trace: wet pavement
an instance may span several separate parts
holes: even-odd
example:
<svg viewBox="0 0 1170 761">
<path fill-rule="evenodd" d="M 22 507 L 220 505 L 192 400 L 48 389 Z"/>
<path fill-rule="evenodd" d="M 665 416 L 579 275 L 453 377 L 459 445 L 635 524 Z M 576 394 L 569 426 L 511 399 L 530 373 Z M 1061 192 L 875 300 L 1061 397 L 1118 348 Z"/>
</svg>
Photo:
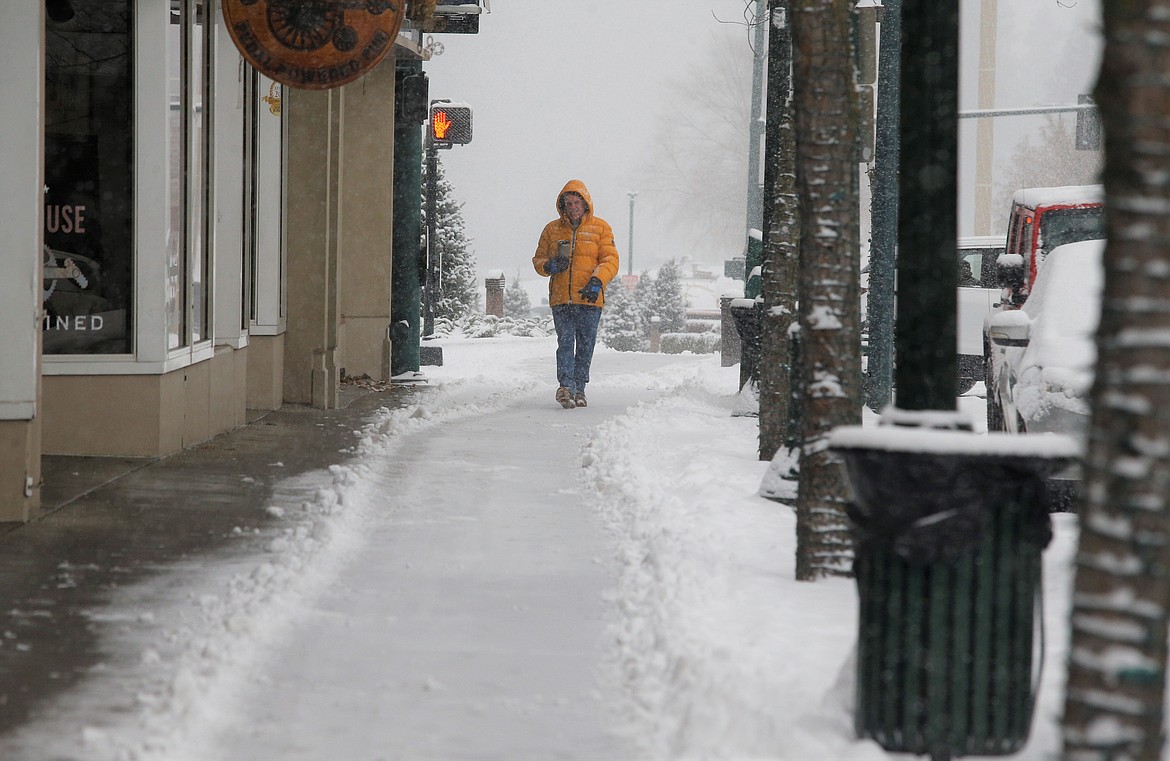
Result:
<svg viewBox="0 0 1170 761">
<path fill-rule="evenodd" d="M 0 524 L 0 716 L 0 737 L 20 726 L 53 697 L 81 681 L 98 662 L 95 616 L 117 590 L 182 564 L 192 564 L 230 550 L 250 552 L 249 539 L 241 540 L 239 527 L 260 526 L 273 519 L 264 509 L 278 481 L 349 460 L 362 427 L 378 409 L 415 403 L 430 390 L 425 386 L 397 386 L 384 390 L 345 385 L 338 410 L 318 410 L 302 406 L 286 406 L 197 447 L 160 459 L 47 456 L 43 459 L 42 511 L 28 524 Z"/>
</svg>

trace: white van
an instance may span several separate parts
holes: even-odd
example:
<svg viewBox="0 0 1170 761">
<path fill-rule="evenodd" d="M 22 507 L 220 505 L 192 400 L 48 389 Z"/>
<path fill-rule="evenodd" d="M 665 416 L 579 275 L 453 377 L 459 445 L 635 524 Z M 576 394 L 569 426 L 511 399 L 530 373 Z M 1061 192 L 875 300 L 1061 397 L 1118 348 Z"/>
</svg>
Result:
<svg viewBox="0 0 1170 761">
<path fill-rule="evenodd" d="M 958 243 L 958 259 L 959 275 L 957 324 L 958 394 L 964 394 L 985 377 L 983 332 L 984 318 L 999 306 L 1002 292 L 998 283 L 996 261 L 1006 250 L 1006 236 L 960 237 Z"/>
</svg>

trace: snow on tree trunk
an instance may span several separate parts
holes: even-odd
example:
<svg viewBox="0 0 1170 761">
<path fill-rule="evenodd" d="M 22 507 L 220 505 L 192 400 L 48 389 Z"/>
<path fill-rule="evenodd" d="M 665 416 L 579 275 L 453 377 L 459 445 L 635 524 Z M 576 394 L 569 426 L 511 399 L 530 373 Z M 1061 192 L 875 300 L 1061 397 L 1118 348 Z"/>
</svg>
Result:
<svg viewBox="0 0 1170 761">
<path fill-rule="evenodd" d="M 797 544 L 796 577 L 801 580 L 851 574 L 853 551 L 844 509 L 847 490 L 843 461 L 828 449 L 827 434 L 835 426 L 860 424 L 860 362 L 857 202 L 856 188 L 858 117 L 856 101 L 856 76 L 851 29 L 852 4 L 829 0 L 796 0 L 792 3 L 793 79 L 798 192 L 800 199 L 799 313 L 802 384 L 804 391 L 800 471 L 797 505 Z"/>
<path fill-rule="evenodd" d="M 1104 126 L 1107 242 L 1096 377 L 1091 397 L 1092 411 L 1070 627 L 1071 637 L 1063 731 L 1064 759 L 1127 759 L 1155 761 L 1162 755 L 1170 570 L 1170 377 L 1170 260 L 1166 254 L 1170 231 L 1170 103 L 1170 45 L 1170 16 L 1164 3 L 1149 0 L 1102 4 L 1105 47 L 1095 96 Z"/>
<path fill-rule="evenodd" d="M 759 432 L 759 458 L 770 461 L 781 446 L 793 446 L 793 414 L 796 410 L 792 392 L 795 380 L 791 374 L 789 331 L 796 317 L 797 281 L 799 258 L 799 222 L 795 172 L 795 138 L 792 117 L 791 85 L 792 41 L 789 20 L 789 0 L 771 0 L 769 15 L 767 102 L 765 142 L 764 258 L 762 272 L 763 319 L 761 340 Z"/>
</svg>

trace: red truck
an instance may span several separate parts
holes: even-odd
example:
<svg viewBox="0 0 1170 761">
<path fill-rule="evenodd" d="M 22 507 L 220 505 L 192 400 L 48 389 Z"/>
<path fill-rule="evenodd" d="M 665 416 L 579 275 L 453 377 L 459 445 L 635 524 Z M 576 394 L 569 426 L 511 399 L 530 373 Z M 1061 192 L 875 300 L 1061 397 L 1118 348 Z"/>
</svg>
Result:
<svg viewBox="0 0 1170 761">
<path fill-rule="evenodd" d="M 1104 239 L 1104 193 L 1101 185 L 1032 188 L 1019 190 L 1013 195 L 1008 227 L 1006 252 L 998 260 L 999 280 L 1004 289 L 1002 300 L 1004 308 L 1018 308 L 1025 300 L 1048 253 L 1060 245 L 1079 241 Z"/>
</svg>

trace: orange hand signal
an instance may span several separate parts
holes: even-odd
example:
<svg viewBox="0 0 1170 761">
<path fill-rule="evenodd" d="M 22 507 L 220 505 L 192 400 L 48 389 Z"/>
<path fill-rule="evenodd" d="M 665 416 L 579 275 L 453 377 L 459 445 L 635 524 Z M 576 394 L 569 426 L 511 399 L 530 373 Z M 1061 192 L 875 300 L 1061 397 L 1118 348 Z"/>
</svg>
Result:
<svg viewBox="0 0 1170 761">
<path fill-rule="evenodd" d="M 448 131 L 453 123 L 445 111 L 435 111 L 432 118 L 434 138 L 441 140 L 444 139 Z"/>
</svg>

